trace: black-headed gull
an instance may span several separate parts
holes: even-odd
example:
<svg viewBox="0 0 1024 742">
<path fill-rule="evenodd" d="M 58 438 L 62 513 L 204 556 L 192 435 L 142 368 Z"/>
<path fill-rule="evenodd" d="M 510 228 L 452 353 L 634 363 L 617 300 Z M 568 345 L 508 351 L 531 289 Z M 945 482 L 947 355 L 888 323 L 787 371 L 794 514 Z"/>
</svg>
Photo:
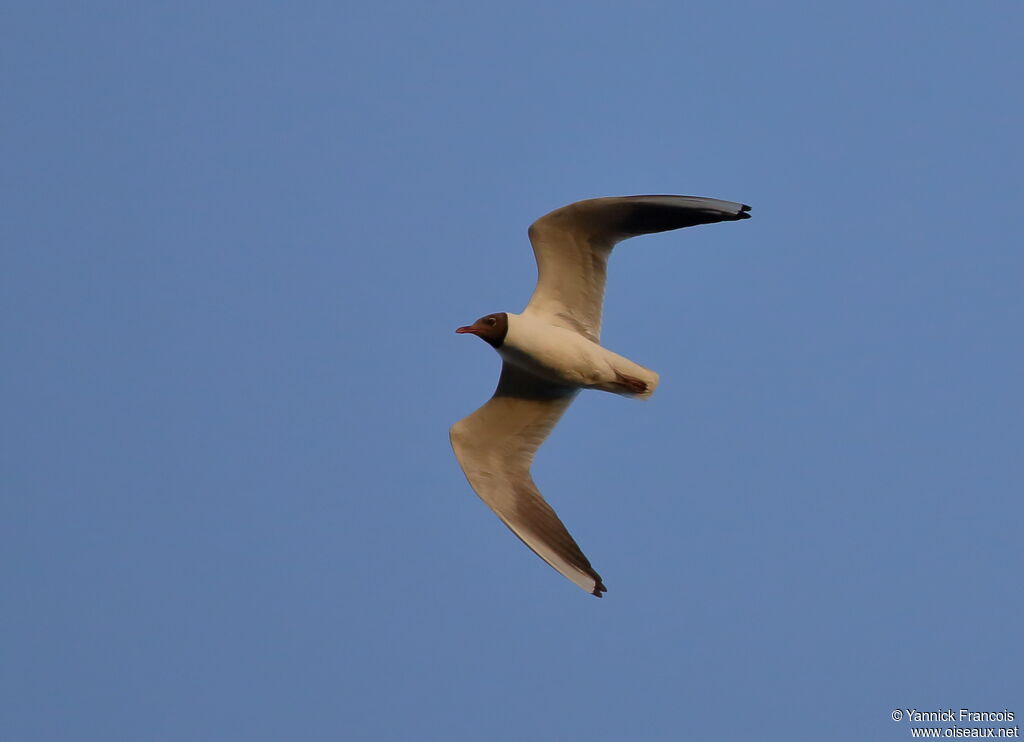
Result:
<svg viewBox="0 0 1024 742">
<path fill-rule="evenodd" d="M 658 383 L 658 374 L 600 346 L 599 340 L 607 261 L 614 244 L 634 236 L 711 223 L 750 218 L 748 205 L 702 197 L 660 195 L 600 198 L 576 202 L 541 217 L 528 230 L 538 266 L 538 283 L 523 313 L 504 312 L 487 315 L 455 332 L 476 334 L 497 350 L 504 361 L 497 388 L 489 402 L 453 425 L 449 433 L 455 454 L 473 490 L 528 547 L 564 576 L 599 598 L 606 589 L 599 575 L 531 479 L 530 466 L 535 453 L 580 389 L 594 389 L 643 398 L 650 397 Z"/>
</svg>

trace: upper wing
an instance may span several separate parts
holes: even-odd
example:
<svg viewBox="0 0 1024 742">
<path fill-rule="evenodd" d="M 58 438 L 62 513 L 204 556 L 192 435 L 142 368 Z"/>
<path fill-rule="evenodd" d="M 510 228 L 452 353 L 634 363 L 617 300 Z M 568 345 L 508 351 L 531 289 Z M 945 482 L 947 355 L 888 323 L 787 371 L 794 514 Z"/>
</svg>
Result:
<svg viewBox="0 0 1024 742">
<path fill-rule="evenodd" d="M 690 226 L 749 218 L 749 205 L 708 198 L 664 195 L 598 198 L 576 202 L 545 215 L 531 225 L 529 232 L 538 267 L 538 283 L 524 313 L 542 315 L 549 322 L 578 332 L 594 342 L 599 342 L 603 298 L 608 257 L 616 242 L 638 235 L 672 230 Z"/>
<path fill-rule="evenodd" d="M 524 543 L 555 569 L 584 589 L 599 597 L 606 589 L 600 578 L 554 511 L 541 495 L 530 476 L 530 467 L 535 451 L 548 435 L 576 394 L 576 390 L 553 385 L 506 363 L 503 367 L 497 389 L 489 402 L 451 427 L 450 436 L 455 454 L 470 484 L 479 496 Z"/>
</svg>

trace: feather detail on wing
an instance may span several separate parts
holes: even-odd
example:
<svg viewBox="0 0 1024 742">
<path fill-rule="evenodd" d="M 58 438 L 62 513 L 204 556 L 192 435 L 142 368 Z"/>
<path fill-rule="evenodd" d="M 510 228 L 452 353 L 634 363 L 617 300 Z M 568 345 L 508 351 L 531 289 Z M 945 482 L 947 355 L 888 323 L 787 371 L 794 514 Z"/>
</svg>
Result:
<svg viewBox="0 0 1024 742">
<path fill-rule="evenodd" d="M 580 201 L 558 209 L 538 219 L 528 230 L 538 266 L 538 283 L 524 313 L 542 316 L 552 323 L 578 332 L 594 342 L 599 342 L 602 307 L 608 258 L 615 244 L 630 237 L 698 225 L 749 218 L 749 206 L 739 203 L 699 197 L 663 195 L 600 198 Z"/>
<path fill-rule="evenodd" d="M 606 590 L 599 576 L 554 511 L 539 492 L 530 475 L 530 467 L 536 450 L 549 434 L 575 396 L 576 390 L 551 384 L 506 363 L 503 367 L 498 386 L 492 398 L 475 412 L 453 425 L 450 432 L 452 447 L 466 477 L 477 494 L 522 541 L 552 567 L 582 588 L 598 597 Z"/>
</svg>

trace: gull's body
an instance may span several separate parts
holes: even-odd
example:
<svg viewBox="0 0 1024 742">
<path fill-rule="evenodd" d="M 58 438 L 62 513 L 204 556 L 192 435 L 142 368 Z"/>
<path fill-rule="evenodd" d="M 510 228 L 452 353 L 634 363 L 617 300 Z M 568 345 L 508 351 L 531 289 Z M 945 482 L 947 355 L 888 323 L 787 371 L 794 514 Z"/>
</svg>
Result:
<svg viewBox="0 0 1024 742">
<path fill-rule="evenodd" d="M 496 350 L 503 360 L 553 384 L 571 388 L 590 388 L 619 393 L 623 392 L 621 376 L 629 376 L 640 379 L 648 386 L 641 396 L 650 396 L 658 382 L 658 374 L 608 350 L 578 333 L 527 313 L 520 315 L 507 313 L 508 331 L 504 341 Z"/>
<path fill-rule="evenodd" d="M 538 266 L 538 284 L 526 308 L 519 314 L 504 312 L 483 317 L 471 326 L 459 328 L 458 332 L 476 334 L 494 347 L 504 360 L 498 387 L 489 402 L 450 428 L 453 450 L 472 488 L 522 541 L 559 572 L 598 598 L 606 589 L 600 577 L 532 481 L 529 470 L 535 452 L 581 389 L 593 389 L 646 399 L 658 385 L 658 374 L 599 345 L 606 263 L 615 243 L 633 236 L 696 225 L 749 218 L 749 206 L 715 199 L 680 196 L 634 196 L 583 200 L 552 212 L 533 223 L 529 232 Z"/>
</svg>

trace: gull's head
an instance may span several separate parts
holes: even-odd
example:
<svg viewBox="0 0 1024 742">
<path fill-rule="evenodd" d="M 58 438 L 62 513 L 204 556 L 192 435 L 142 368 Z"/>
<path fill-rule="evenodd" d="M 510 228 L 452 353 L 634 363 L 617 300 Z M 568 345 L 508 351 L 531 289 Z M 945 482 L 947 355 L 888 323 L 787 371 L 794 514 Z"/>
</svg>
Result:
<svg viewBox="0 0 1024 742">
<path fill-rule="evenodd" d="M 500 347 L 504 341 L 508 331 L 508 314 L 503 312 L 487 315 L 480 318 L 470 325 L 457 328 L 455 332 L 459 334 L 475 334 L 495 348 Z"/>
</svg>

